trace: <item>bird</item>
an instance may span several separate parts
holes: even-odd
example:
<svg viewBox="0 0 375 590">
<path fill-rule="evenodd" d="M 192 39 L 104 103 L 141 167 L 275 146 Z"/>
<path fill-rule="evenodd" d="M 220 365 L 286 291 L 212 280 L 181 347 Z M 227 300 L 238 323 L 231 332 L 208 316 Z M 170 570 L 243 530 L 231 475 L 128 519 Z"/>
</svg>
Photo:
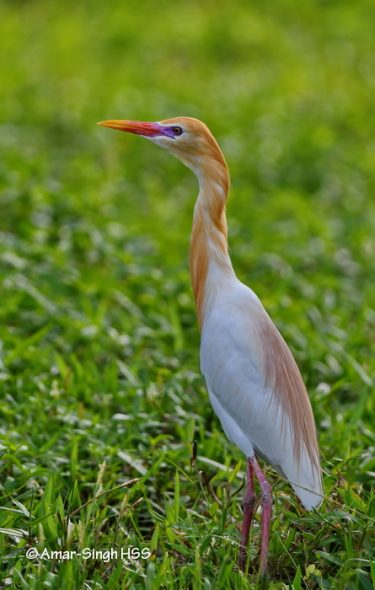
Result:
<svg viewBox="0 0 375 590">
<path fill-rule="evenodd" d="M 190 245 L 189 265 L 199 327 L 201 332 L 200 364 L 211 404 L 228 439 L 238 447 L 246 457 L 246 485 L 243 503 L 243 519 L 239 547 L 239 567 L 246 572 L 249 565 L 248 549 L 250 529 L 258 503 L 254 482 L 256 477 L 260 488 L 261 519 L 260 538 L 259 574 L 264 580 L 267 576 L 270 530 L 272 514 L 272 489 L 258 462 L 259 458 L 271 464 L 291 485 L 306 510 L 317 508 L 323 500 L 322 478 L 315 422 L 309 397 L 299 369 L 287 344 L 254 291 L 239 280 L 234 271 L 229 253 L 226 208 L 230 182 L 229 170 L 221 148 L 208 127 L 196 118 L 181 116 L 154 122 L 123 120 L 101 121 L 98 125 L 141 136 L 164 148 L 192 170 L 198 180 L 199 190 L 194 209 Z"/>
</svg>

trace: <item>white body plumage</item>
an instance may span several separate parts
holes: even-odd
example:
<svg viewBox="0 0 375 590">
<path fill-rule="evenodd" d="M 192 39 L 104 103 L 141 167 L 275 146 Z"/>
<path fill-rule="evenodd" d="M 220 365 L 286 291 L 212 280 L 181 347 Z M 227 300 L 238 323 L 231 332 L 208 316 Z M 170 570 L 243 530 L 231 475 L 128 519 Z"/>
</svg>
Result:
<svg viewBox="0 0 375 590">
<path fill-rule="evenodd" d="M 268 386 L 265 374 L 265 360 L 263 347 L 268 344 L 261 341 L 261 333 L 257 327 L 261 318 L 271 322 L 257 296 L 234 276 L 221 276 L 217 268 L 216 273 L 210 273 L 208 279 L 209 304 L 202 329 L 201 348 L 201 369 L 206 381 L 211 403 L 228 438 L 239 447 L 246 457 L 252 457 L 256 451 L 265 458 L 282 474 L 288 479 L 305 507 L 310 509 L 320 504 L 322 497 L 321 477 L 320 472 L 311 460 L 303 443 L 298 462 L 295 458 L 294 451 L 293 427 L 281 404 L 276 403 L 278 392 L 273 390 Z"/>
</svg>

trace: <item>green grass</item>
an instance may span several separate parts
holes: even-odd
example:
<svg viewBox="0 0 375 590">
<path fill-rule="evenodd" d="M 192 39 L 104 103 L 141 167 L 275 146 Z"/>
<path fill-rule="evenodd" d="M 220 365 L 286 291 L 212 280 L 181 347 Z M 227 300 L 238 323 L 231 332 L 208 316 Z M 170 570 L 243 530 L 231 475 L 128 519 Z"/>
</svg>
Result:
<svg viewBox="0 0 375 590">
<path fill-rule="evenodd" d="M 1 585 L 13 588 L 254 589 L 260 517 L 255 522 L 251 547 L 252 566 L 248 578 L 236 568 L 244 463 L 241 453 L 227 442 L 209 404 L 198 364 L 199 339 L 187 268 L 187 250 L 196 183 L 190 172 L 164 152 L 142 140 L 95 127 L 96 121 L 110 118 L 159 119 L 180 114 L 198 116 L 209 124 L 225 151 L 233 175 L 228 213 L 232 259 L 240 277 L 258 293 L 292 348 L 310 392 L 319 431 L 326 501 L 319 512 L 304 513 L 287 483 L 266 468 L 275 490 L 270 562 L 271 589 L 371 589 L 375 583 L 374 547 L 374 435 L 375 313 L 373 292 L 375 271 L 374 134 L 374 3 L 369 1 L 296 2 L 192 1 L 19 1 L 1 2 L 0 171 L 0 324 L 1 450 L 0 507 Z M 25 559 L 29 546 L 52 551 L 138 547 L 151 549 L 151 559 L 128 561 Z"/>
</svg>

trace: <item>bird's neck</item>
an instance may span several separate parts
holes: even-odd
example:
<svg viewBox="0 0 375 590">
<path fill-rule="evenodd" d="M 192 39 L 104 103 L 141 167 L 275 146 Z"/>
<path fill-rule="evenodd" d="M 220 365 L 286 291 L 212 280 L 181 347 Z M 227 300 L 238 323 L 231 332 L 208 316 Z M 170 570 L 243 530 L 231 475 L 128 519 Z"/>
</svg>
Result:
<svg viewBox="0 0 375 590">
<path fill-rule="evenodd" d="M 224 157 L 219 148 L 212 157 L 206 159 L 205 164 L 196 172 L 199 182 L 200 191 L 195 205 L 190 250 L 190 271 L 199 324 L 203 326 L 206 303 L 209 293 L 220 287 L 225 277 L 233 277 L 234 273 L 228 251 L 227 226 L 225 209 L 229 186 L 229 173 Z"/>
</svg>

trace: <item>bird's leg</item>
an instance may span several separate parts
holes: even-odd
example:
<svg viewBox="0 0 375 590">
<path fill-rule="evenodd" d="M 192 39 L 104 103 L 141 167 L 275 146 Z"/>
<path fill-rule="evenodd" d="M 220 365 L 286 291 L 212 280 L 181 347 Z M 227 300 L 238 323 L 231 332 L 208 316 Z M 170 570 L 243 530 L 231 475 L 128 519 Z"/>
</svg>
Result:
<svg viewBox="0 0 375 590">
<path fill-rule="evenodd" d="M 239 566 L 244 572 L 246 565 L 249 534 L 256 503 L 256 496 L 254 490 L 252 459 L 248 458 L 247 463 L 247 474 L 246 491 L 243 502 L 243 507 L 244 513 L 241 534 L 241 542 L 239 558 Z"/>
<path fill-rule="evenodd" d="M 259 570 L 262 577 L 266 576 L 267 572 L 268 551 L 270 530 L 270 524 L 272 512 L 272 491 L 271 486 L 267 481 L 255 457 L 255 455 L 251 460 L 255 473 L 260 485 L 262 494 L 261 502 L 262 504 L 261 538 L 260 566 Z"/>
</svg>

